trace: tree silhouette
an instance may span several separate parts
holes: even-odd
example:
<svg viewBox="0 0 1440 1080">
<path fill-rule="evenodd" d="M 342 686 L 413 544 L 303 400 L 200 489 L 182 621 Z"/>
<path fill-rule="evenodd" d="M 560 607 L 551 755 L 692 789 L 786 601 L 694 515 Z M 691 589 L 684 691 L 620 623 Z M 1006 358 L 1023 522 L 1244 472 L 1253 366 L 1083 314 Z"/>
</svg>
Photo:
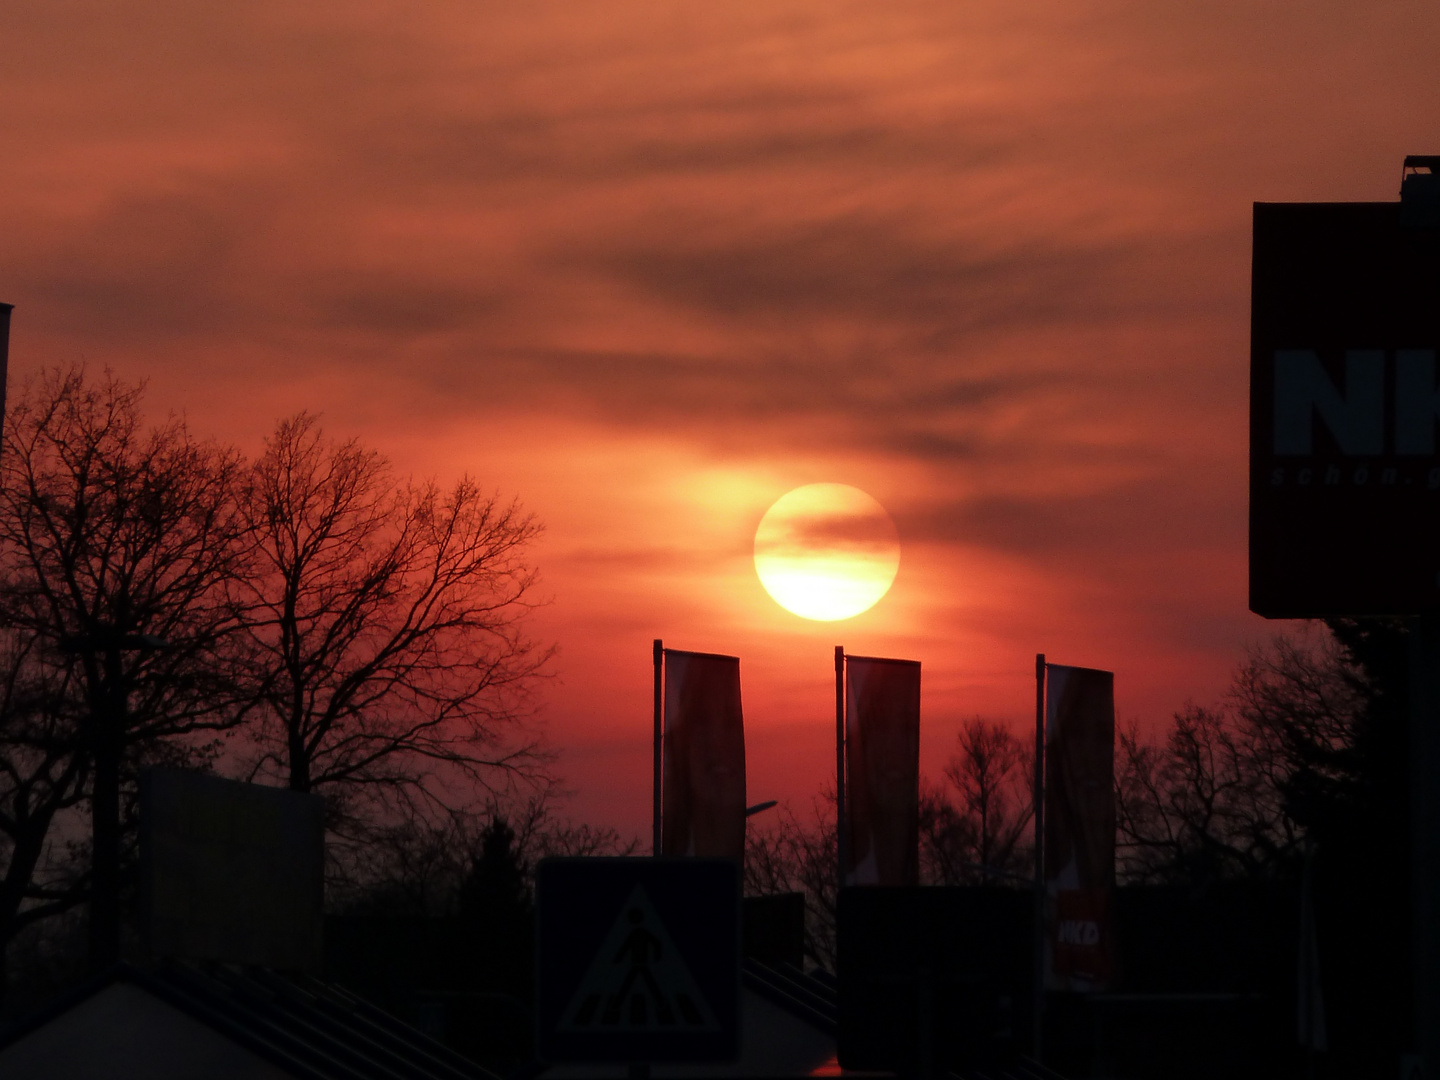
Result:
<svg viewBox="0 0 1440 1080">
<path fill-rule="evenodd" d="M 0 997 L 5 993 L 8 946 L 27 926 L 73 907 L 88 897 L 89 873 L 81 860 L 67 859 L 50 844 L 53 826 L 87 799 L 92 768 L 79 734 L 80 712 L 69 672 L 62 666 L 37 661 L 37 640 L 4 630 L 0 662 L 0 852 L 4 857 L 4 871 L 0 878 Z"/>
<path fill-rule="evenodd" d="M 1159 742 L 1143 739 L 1134 724 L 1118 733 L 1116 778 L 1120 873 L 1123 880 L 1198 885 L 1225 878 L 1294 877 L 1299 873 L 1302 839 L 1310 834 L 1328 849 L 1355 824 L 1380 812 L 1388 827 L 1367 843 L 1387 848 L 1405 830 L 1405 645 L 1403 632 L 1385 623 L 1334 623 L 1340 634 L 1317 623 L 1301 634 L 1283 635 L 1252 651 L 1237 668 L 1225 698 L 1211 706 L 1190 705 L 1175 714 L 1170 729 Z"/>
<path fill-rule="evenodd" d="M 1031 873 L 1033 855 L 1027 845 L 1033 813 L 1032 773 L 1033 750 L 1002 724 L 977 716 L 965 721 L 958 733 L 956 747 L 943 773 L 949 787 L 929 788 L 922 796 L 921 823 L 922 862 L 927 880 L 935 884 L 1006 884 Z"/>
<path fill-rule="evenodd" d="M 766 828 L 748 828 L 744 864 L 744 890 L 747 895 L 760 896 L 799 891 L 805 895 L 806 911 L 803 951 L 808 958 L 831 971 L 835 969 L 837 888 L 836 827 L 836 796 L 832 787 L 812 801 L 810 821 L 802 821 L 787 804 L 780 806 Z"/>
<path fill-rule="evenodd" d="M 217 736 L 243 724 L 255 776 L 326 795 L 336 825 L 355 825 L 350 838 L 383 838 L 374 811 L 383 803 L 406 814 L 447 802 L 446 782 L 491 790 L 516 777 L 543 780 L 548 759 L 524 732 L 529 688 L 550 655 L 521 632 L 536 582 L 525 556 L 539 528 L 534 519 L 464 480 L 449 489 L 398 482 L 382 458 L 354 442 L 327 443 L 312 416 L 281 422 L 252 468 L 231 450 L 198 441 L 178 418 L 148 428 L 139 411 L 144 388 L 75 369 L 44 372 L 12 404 L 0 457 L 0 937 L 0 951 L 25 925 L 89 898 L 92 965 L 118 958 L 122 862 L 133 849 L 134 781 L 146 763 L 203 764 L 218 753 Z M 56 840 L 55 823 L 89 807 L 90 844 Z"/>
<path fill-rule="evenodd" d="M 1387 1067 L 1412 1043 L 1410 876 L 1409 645 L 1407 626 L 1398 620 L 1331 620 L 1328 625 L 1332 641 L 1318 657 L 1275 652 L 1238 687 L 1239 708 L 1251 722 L 1275 726 L 1286 764 L 1282 788 L 1290 814 L 1301 824 L 1315 849 L 1315 919 L 1335 1075 L 1360 1075 Z M 1350 708 L 1330 708 L 1336 698 L 1354 703 Z"/>
<path fill-rule="evenodd" d="M 1121 880 L 1132 883 L 1202 884 L 1216 880 L 1283 876 L 1296 872 L 1302 830 L 1290 811 L 1282 788 L 1289 772 L 1270 729 L 1238 719 L 1231 710 L 1190 706 L 1175 714 L 1172 727 L 1161 744 L 1145 741 L 1134 724 L 1117 731 L 1117 868 Z"/>
<path fill-rule="evenodd" d="M 531 898 L 527 881 L 528 871 L 517 843 L 517 835 L 505 816 L 497 814 L 486 825 L 481 833 L 479 850 L 473 860 L 470 873 L 460 886 L 459 905 L 461 914 L 487 925 L 507 924 L 530 912 Z"/>
<path fill-rule="evenodd" d="M 276 778 L 295 790 L 324 792 L 334 812 L 334 824 L 356 824 L 375 803 L 442 802 L 437 770 L 487 788 L 518 775 L 536 776 L 546 762 L 534 741 L 522 737 L 530 687 L 551 654 L 522 633 L 537 578 L 525 559 L 540 526 L 514 503 L 503 503 L 465 478 L 449 489 L 398 482 L 384 458 L 354 442 L 327 442 L 314 416 L 301 414 L 279 424 L 251 472 L 243 507 L 257 557 L 254 574 L 237 582 L 235 599 L 249 611 L 253 693 L 258 712 L 250 733 L 258 750 L 254 774 Z"/>
<path fill-rule="evenodd" d="M 1314 851 L 1314 906 L 1333 1075 L 1369 1075 L 1410 1045 L 1409 893 L 1408 642 L 1404 624 L 1385 620 L 1333 620 L 1258 647 L 1238 668 L 1226 698 L 1212 707 L 1183 709 L 1162 741 L 1146 742 L 1132 729 L 1121 733 L 1117 774 L 1118 857 L 1123 880 L 1185 885 L 1197 893 L 1219 879 L 1299 881 L 1304 850 Z"/>
<path fill-rule="evenodd" d="M 244 553 L 235 497 L 240 464 L 235 454 L 196 441 L 179 419 L 145 430 L 138 408 L 142 390 L 109 376 L 93 381 L 79 369 L 48 372 L 28 386 L 8 416 L 0 461 L 0 624 L 21 636 L 35 661 L 63 670 L 78 702 L 72 752 L 90 763 L 92 840 L 91 961 L 97 967 L 118 958 L 123 770 L 148 748 L 233 726 L 240 719 L 228 651 L 239 623 L 223 586 L 240 572 Z"/>
</svg>

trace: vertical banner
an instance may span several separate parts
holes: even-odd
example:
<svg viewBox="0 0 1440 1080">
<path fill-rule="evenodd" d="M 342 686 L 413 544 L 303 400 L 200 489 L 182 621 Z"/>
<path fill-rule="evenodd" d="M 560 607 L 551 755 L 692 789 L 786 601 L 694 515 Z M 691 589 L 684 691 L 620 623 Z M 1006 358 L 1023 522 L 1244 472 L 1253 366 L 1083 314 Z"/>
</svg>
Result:
<svg viewBox="0 0 1440 1080">
<path fill-rule="evenodd" d="M 844 884 L 851 885 L 911 886 L 918 884 L 919 843 L 918 810 L 920 662 L 846 656 L 847 695 L 846 702 L 846 831 Z"/>
<path fill-rule="evenodd" d="M 1104 989 L 1112 975 L 1113 946 L 1110 913 L 1115 858 L 1113 673 L 1092 669 L 1047 665 L 1044 853 L 1047 893 L 1051 906 L 1047 987 L 1051 989 L 1089 991 Z"/>
<path fill-rule="evenodd" d="M 662 854 L 742 859 L 745 848 L 745 754 L 738 657 L 667 650 L 664 650 L 664 702 Z"/>
</svg>

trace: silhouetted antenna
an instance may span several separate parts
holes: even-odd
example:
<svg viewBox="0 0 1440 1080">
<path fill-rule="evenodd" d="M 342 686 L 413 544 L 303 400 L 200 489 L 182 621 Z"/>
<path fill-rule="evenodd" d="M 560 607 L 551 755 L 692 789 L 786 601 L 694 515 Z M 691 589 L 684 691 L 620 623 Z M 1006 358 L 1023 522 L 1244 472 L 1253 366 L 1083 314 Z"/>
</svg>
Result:
<svg viewBox="0 0 1440 1080">
<path fill-rule="evenodd" d="M 1440 155 L 1407 155 L 1404 160 L 1400 193 L 1402 224 L 1413 227 L 1440 227 Z"/>
</svg>

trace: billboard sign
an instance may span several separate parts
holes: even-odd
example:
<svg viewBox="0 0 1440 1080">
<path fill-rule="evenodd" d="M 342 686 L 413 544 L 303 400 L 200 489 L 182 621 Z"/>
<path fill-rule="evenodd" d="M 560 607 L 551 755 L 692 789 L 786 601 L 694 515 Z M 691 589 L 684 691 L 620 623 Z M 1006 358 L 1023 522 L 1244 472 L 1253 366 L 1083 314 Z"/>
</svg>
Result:
<svg viewBox="0 0 1440 1080">
<path fill-rule="evenodd" d="M 1252 285 L 1250 462 L 1250 608 L 1265 617 L 1396 616 L 1440 611 L 1440 367 L 1440 229 L 1416 226 L 1397 203 L 1255 204 Z"/>
</svg>

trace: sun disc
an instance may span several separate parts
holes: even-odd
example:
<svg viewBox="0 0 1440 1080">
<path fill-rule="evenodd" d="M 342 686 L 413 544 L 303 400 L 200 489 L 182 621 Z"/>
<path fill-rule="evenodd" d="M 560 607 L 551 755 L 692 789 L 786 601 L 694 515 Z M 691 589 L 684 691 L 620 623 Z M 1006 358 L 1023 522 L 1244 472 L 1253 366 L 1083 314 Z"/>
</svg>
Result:
<svg viewBox="0 0 1440 1080">
<path fill-rule="evenodd" d="M 846 484 L 820 483 L 797 488 L 778 499 L 764 515 L 755 533 L 754 556 L 756 571 L 761 583 L 776 602 L 798 616 L 819 621 L 834 621 L 849 618 L 868 610 L 889 591 L 898 570 L 900 551 L 898 533 L 886 510 L 867 493 Z"/>
</svg>

